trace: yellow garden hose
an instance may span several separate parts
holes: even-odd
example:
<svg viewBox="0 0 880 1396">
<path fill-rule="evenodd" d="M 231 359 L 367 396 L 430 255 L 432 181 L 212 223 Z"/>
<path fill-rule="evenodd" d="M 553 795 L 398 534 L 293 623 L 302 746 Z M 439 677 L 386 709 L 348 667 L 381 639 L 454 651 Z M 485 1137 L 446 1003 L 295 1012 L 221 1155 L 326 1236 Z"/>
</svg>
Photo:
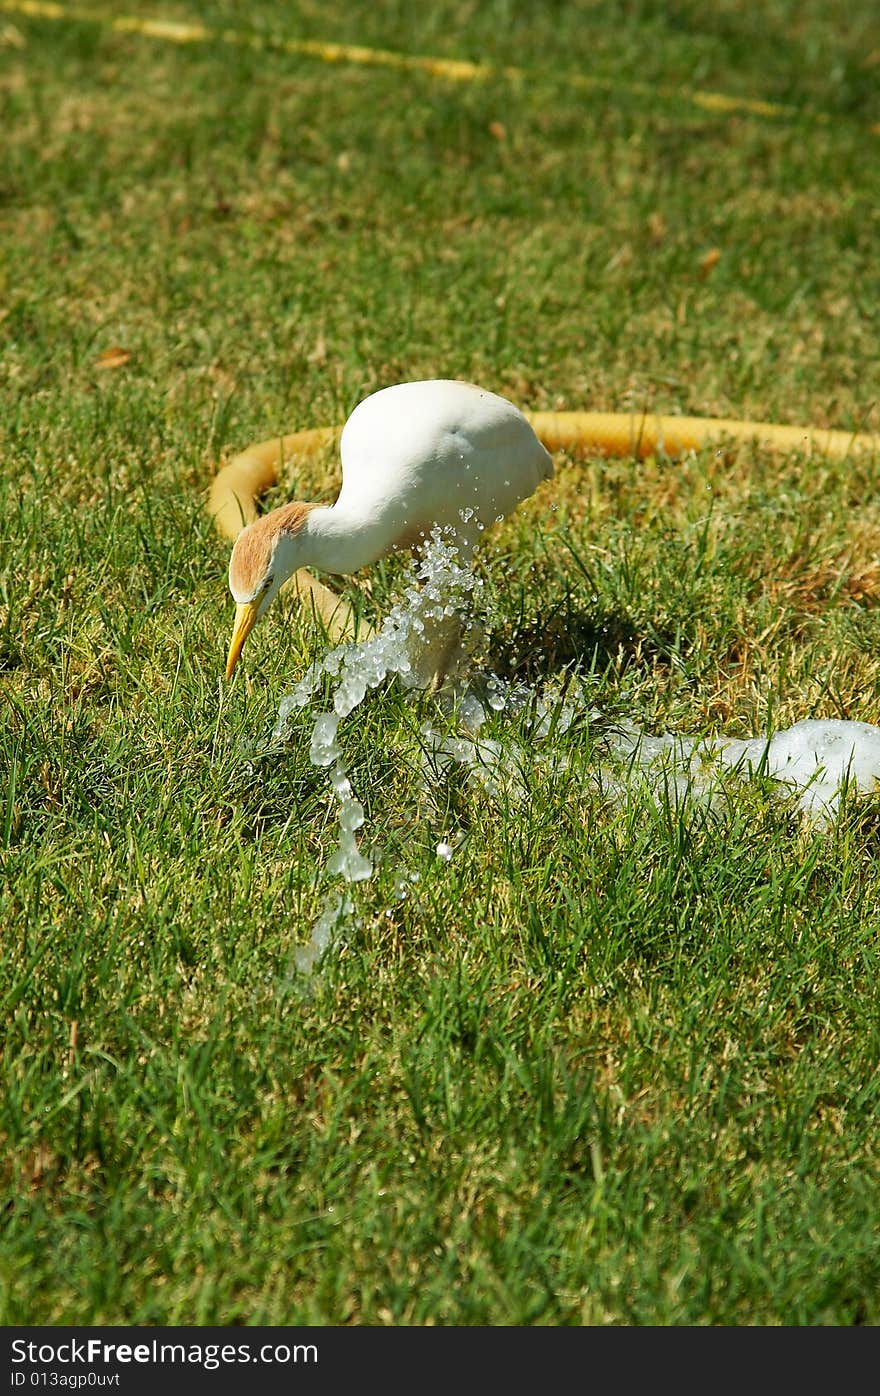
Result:
<svg viewBox="0 0 880 1396">
<path fill-rule="evenodd" d="M 307 459 L 335 442 L 342 428 L 324 427 L 304 430 L 254 444 L 235 456 L 218 471 L 212 483 L 208 507 L 222 536 L 234 539 L 243 527 L 257 517 L 257 499 L 276 483 L 285 465 L 293 459 Z"/>
<path fill-rule="evenodd" d="M 748 421 L 624 413 L 558 412 L 524 413 L 548 451 L 568 450 L 607 456 L 644 458 L 664 454 L 671 458 L 727 441 L 751 442 L 763 448 L 806 453 L 841 459 L 851 454 L 880 453 L 880 435 Z M 299 431 L 253 444 L 221 467 L 213 481 L 207 506 L 222 536 L 234 539 L 243 526 L 257 517 L 257 498 L 279 480 L 283 468 L 292 460 L 305 460 L 336 443 L 342 427 L 321 427 Z M 354 614 L 348 604 L 304 569 L 296 573 L 289 583 L 320 617 L 331 638 L 343 638 L 354 633 Z M 362 638 L 370 629 L 361 620 L 357 628 Z"/>
<path fill-rule="evenodd" d="M 822 455 L 838 459 L 855 452 L 880 452 L 880 435 L 750 421 L 624 413 L 558 412 L 525 413 L 539 438 L 548 450 L 575 450 L 608 456 L 644 458 L 663 454 L 672 458 L 728 440 L 754 443 L 760 447 Z"/>
</svg>

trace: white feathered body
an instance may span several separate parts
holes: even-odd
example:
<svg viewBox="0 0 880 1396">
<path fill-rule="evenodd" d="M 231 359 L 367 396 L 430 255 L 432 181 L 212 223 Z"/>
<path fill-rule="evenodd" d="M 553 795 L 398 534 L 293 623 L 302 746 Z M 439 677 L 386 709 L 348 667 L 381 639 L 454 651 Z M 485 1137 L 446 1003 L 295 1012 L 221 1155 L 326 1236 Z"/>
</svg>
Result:
<svg viewBox="0 0 880 1396">
<path fill-rule="evenodd" d="M 372 539 L 358 565 L 371 561 L 390 548 L 409 545 L 435 525 L 455 527 L 464 538 L 474 542 L 479 532 L 510 512 L 553 473 L 552 459 L 521 412 L 510 401 L 472 384 L 450 380 L 402 383 L 380 390 L 359 403 L 346 423 L 341 438 L 342 486 L 337 500 L 324 521 L 340 541 L 350 528 L 366 543 L 365 531 Z"/>
</svg>

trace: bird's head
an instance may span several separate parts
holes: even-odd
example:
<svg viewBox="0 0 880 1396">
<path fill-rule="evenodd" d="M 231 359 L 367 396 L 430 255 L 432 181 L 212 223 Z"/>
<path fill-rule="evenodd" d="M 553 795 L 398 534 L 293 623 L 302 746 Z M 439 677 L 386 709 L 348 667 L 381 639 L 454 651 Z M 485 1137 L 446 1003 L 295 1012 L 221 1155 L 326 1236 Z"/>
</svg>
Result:
<svg viewBox="0 0 880 1396">
<path fill-rule="evenodd" d="M 246 526 L 235 540 L 229 564 L 229 587 L 236 604 L 235 622 L 226 665 L 226 679 L 231 678 L 248 635 L 268 608 L 287 578 L 302 564 L 297 555 L 299 551 L 298 539 L 303 530 L 311 506 L 303 503 L 291 503 L 274 510 Z"/>
</svg>

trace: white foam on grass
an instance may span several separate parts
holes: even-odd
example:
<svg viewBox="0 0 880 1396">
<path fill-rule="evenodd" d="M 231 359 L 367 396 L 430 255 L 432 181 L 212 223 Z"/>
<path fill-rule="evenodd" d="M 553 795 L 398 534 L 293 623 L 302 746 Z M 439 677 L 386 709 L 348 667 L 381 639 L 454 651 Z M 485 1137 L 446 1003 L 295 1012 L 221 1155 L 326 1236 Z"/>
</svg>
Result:
<svg viewBox="0 0 880 1396">
<path fill-rule="evenodd" d="M 620 729 L 613 743 L 613 753 L 629 762 L 629 769 L 663 775 L 683 797 L 715 798 L 725 773 L 744 779 L 765 776 L 778 783 L 782 793 L 792 794 L 804 815 L 816 828 L 827 828 L 837 816 L 845 792 L 870 794 L 880 780 L 880 728 L 858 721 L 831 719 L 804 719 L 789 728 L 747 739 L 699 737 L 671 734 L 651 736 L 628 724 Z"/>
</svg>

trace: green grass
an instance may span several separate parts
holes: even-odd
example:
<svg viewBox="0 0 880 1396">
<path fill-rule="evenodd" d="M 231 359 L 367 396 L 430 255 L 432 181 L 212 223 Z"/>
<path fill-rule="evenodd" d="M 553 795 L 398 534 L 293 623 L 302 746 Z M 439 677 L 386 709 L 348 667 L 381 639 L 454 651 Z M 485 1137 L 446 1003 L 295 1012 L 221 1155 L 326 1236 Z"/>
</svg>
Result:
<svg viewBox="0 0 880 1396">
<path fill-rule="evenodd" d="M 0 594 L 3 1249 L 0 1253 L 0 1321 L 48 1323 L 842 1324 L 878 1322 L 878 802 L 863 799 L 818 837 L 760 784 L 743 788 L 722 817 L 640 795 L 615 808 L 594 787 L 601 733 L 582 722 L 560 739 L 566 774 L 535 766 L 525 805 L 440 785 L 429 801 L 417 796 L 418 726 L 431 710 L 390 688 L 373 695 L 342 729 L 379 869 L 357 892 L 359 926 L 303 992 L 290 964 L 318 912 L 335 817 L 324 777 L 308 763 L 308 713 L 282 752 L 266 750 L 279 701 L 323 642 L 284 605 L 254 634 L 232 687 L 219 680 L 231 621 L 224 545 L 202 511 L 214 460 L 274 431 L 338 421 L 372 388 L 407 377 L 467 376 L 530 407 L 639 408 L 877 429 L 880 24 L 871 3 L 697 3 L 244 5 L 181 2 L 127 7 L 264 35 L 342 40 L 522 67 L 530 76 L 469 83 L 220 43 L 175 45 L 89 23 L 0 14 Z M 812 715 L 880 721 L 878 461 L 831 463 L 741 449 L 673 464 L 558 460 L 558 477 L 487 542 L 485 663 L 538 686 L 592 673 L 596 708 L 659 729 L 747 734 Z M 692 103 L 694 87 L 790 105 L 788 115 L 714 114 Z M 335 476 L 328 458 L 277 491 L 327 496 Z M 371 604 L 380 615 L 402 578 L 398 562 L 375 568 Z M 393 893 L 401 864 L 421 874 L 403 903 Z M 448 865 L 433 855 L 438 839 L 464 835 Z M 122 368 L 98 366 L 113 345 L 131 353 Z M 582 90 L 566 76 L 582 71 L 606 84 Z"/>
</svg>

